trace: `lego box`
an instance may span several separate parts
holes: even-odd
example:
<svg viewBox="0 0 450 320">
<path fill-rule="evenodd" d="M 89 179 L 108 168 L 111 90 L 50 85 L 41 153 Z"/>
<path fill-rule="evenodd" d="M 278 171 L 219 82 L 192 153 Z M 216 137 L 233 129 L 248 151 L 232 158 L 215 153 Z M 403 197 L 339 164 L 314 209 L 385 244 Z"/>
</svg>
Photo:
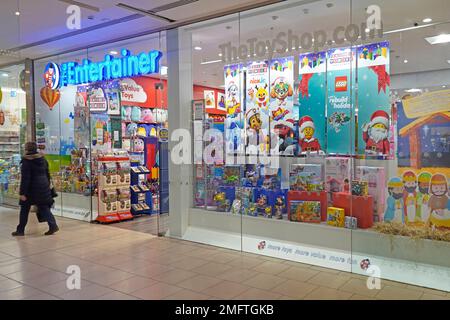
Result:
<svg viewBox="0 0 450 320">
<path fill-rule="evenodd" d="M 289 216 L 291 221 L 301 222 L 316 223 L 321 223 L 321 206 L 320 201 L 298 201 L 294 200 L 289 203 L 289 208 L 290 212 Z"/>
<path fill-rule="evenodd" d="M 330 225 L 337 227 L 344 227 L 345 225 L 345 210 L 342 208 L 332 207 L 328 207 L 327 210 L 327 224 Z"/>
</svg>

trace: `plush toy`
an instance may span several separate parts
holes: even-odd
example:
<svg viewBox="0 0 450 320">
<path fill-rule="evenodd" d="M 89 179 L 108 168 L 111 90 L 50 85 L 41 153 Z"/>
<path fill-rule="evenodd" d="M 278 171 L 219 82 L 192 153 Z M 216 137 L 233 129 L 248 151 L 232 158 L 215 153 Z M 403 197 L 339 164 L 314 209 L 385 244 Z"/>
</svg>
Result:
<svg viewBox="0 0 450 320">
<path fill-rule="evenodd" d="M 132 108 L 128 106 L 127 107 L 123 107 L 122 110 L 122 119 L 126 121 L 131 121 L 131 116 Z"/>
<path fill-rule="evenodd" d="M 145 137 L 148 136 L 147 129 L 147 127 L 148 126 L 140 124 L 142 125 L 139 125 L 137 129 L 137 133 L 135 133 L 139 136 Z"/>
<path fill-rule="evenodd" d="M 128 136 L 130 137 L 136 134 L 137 130 L 137 124 L 133 123 L 129 123 L 131 124 L 128 124 L 126 129 L 127 135 Z"/>
<path fill-rule="evenodd" d="M 131 120 L 137 122 L 141 121 L 141 108 L 137 107 L 132 107 L 131 116 Z"/>
<path fill-rule="evenodd" d="M 144 141 L 141 139 L 134 139 L 133 142 L 133 151 L 137 152 L 141 152 L 144 151 Z"/>
<path fill-rule="evenodd" d="M 153 123 L 154 121 L 153 113 L 151 109 L 147 108 L 141 110 L 141 122 L 149 123 Z"/>
</svg>

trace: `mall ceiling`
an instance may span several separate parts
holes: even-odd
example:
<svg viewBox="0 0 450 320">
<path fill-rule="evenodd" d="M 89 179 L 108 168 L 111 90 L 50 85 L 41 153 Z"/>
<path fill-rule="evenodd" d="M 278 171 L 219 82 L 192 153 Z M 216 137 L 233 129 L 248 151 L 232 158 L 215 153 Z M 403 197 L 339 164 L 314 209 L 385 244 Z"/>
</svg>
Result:
<svg viewBox="0 0 450 320">
<path fill-rule="evenodd" d="M 290 30 L 299 35 L 318 30 L 325 30 L 329 35 L 338 26 L 346 26 L 352 23 L 359 24 L 367 19 L 365 10 L 368 6 L 374 4 L 380 6 L 384 33 L 383 39 L 391 42 L 391 73 L 396 75 L 426 71 L 450 69 L 450 43 L 433 45 L 429 44 L 424 38 L 445 33 L 450 34 L 450 0 L 312 0 L 310 1 L 292 1 L 250 11 L 224 19 L 218 19 L 201 23 L 191 28 L 193 35 L 193 46 L 200 46 L 202 50 L 194 51 L 195 66 L 201 66 L 194 68 L 194 77 L 199 83 L 210 84 L 217 86 L 223 85 L 223 63 L 201 64 L 206 62 L 221 59 L 219 45 L 230 41 L 235 46 L 257 36 L 258 40 L 269 40 L 275 38 L 278 32 Z M 288 54 L 293 55 L 312 50 L 299 49 Z M 354 45 L 358 45 L 370 42 L 358 40 Z M 432 18 L 431 22 L 422 22 L 426 18 Z M 324 51 L 336 45 L 322 47 Z M 341 46 L 352 45 L 348 42 Z M 450 85 L 450 76 L 446 84 Z M 248 61 L 253 58 L 247 57 Z"/>
<path fill-rule="evenodd" d="M 183 22 L 199 20 L 225 12 L 271 3 L 279 2 L 279 0 L 151 0 L 10 0 L 0 0 L 0 66 L 27 58 L 36 58 L 54 53 L 90 45 L 161 28 L 167 28 Z M 69 29 L 66 23 L 72 12 L 66 12 L 70 5 L 78 5 L 81 10 L 81 29 Z"/>
</svg>

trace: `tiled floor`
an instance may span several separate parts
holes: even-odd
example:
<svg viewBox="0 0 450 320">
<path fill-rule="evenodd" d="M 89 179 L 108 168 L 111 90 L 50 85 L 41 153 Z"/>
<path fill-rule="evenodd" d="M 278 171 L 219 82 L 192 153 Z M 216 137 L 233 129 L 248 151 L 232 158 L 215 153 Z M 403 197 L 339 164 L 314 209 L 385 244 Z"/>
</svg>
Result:
<svg viewBox="0 0 450 320">
<path fill-rule="evenodd" d="M 245 253 L 167 238 L 161 238 L 127 229 L 57 218 L 61 231 L 55 235 L 48 237 L 41 236 L 46 230 L 46 225 L 37 223 L 35 216 L 31 214 L 26 237 L 14 238 L 9 235 L 14 230 L 18 217 L 17 210 L 0 208 L 0 299 L 270 299 L 450 299 L 450 293 L 382 280 L 382 290 L 368 290 L 362 276 Z M 69 275 L 65 273 L 69 265 L 79 266 L 81 271 L 81 290 L 68 290 L 66 283 Z"/>
</svg>

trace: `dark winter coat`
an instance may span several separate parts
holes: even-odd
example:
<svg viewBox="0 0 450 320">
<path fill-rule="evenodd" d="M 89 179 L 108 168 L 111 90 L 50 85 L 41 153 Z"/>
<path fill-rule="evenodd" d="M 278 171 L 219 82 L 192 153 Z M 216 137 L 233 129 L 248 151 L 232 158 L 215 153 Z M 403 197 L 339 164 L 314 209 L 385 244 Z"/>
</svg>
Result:
<svg viewBox="0 0 450 320">
<path fill-rule="evenodd" d="M 21 166 L 21 174 L 20 195 L 25 195 L 27 199 L 25 202 L 21 201 L 18 204 L 43 205 L 52 205 L 54 202 L 51 191 L 50 184 L 49 166 L 47 160 L 39 153 L 25 155 L 22 159 Z"/>
</svg>

